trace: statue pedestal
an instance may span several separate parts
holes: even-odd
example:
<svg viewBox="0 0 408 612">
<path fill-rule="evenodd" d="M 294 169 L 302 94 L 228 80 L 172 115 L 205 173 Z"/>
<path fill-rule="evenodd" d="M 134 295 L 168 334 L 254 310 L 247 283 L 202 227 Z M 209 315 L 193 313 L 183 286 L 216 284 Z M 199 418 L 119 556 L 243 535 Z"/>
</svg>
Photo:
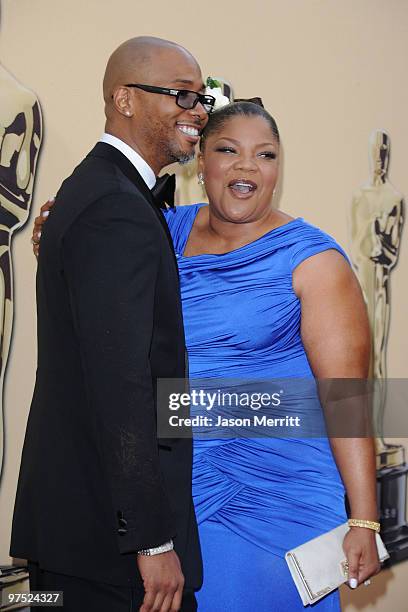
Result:
<svg viewBox="0 0 408 612">
<path fill-rule="evenodd" d="M 406 520 L 407 487 L 408 465 L 404 462 L 402 465 L 390 467 L 383 467 L 377 471 L 377 490 L 381 528 L 381 536 L 390 555 L 390 559 L 386 563 L 387 567 L 403 560 L 408 559 L 408 524 Z M 404 449 L 400 446 L 401 452 L 403 453 Z"/>
</svg>

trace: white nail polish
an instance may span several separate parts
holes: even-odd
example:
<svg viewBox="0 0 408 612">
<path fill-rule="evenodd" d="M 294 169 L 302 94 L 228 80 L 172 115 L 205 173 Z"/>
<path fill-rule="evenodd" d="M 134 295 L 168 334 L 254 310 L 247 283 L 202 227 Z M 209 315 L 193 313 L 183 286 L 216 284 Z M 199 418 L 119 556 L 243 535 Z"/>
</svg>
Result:
<svg viewBox="0 0 408 612">
<path fill-rule="evenodd" d="M 37 235 L 37 239 L 40 239 L 41 237 L 41 232 L 38 232 Z"/>
<path fill-rule="evenodd" d="M 351 578 L 349 581 L 349 586 L 353 589 L 357 588 L 358 584 L 358 582 L 356 578 Z"/>
<path fill-rule="evenodd" d="M 47 217 L 49 216 L 49 212 L 51 211 L 45 211 L 42 213 L 42 217 Z"/>
</svg>

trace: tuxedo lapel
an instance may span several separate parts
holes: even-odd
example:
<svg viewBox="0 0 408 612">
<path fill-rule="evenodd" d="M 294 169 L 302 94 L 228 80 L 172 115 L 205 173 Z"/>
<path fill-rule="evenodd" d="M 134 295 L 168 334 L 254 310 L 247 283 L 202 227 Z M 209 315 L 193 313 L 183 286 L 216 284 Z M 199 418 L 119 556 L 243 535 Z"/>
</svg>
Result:
<svg viewBox="0 0 408 612">
<path fill-rule="evenodd" d="M 117 166 L 121 171 L 143 194 L 150 203 L 154 206 L 154 201 L 152 193 L 135 167 L 123 153 L 111 145 L 99 141 L 88 155 L 92 157 L 98 157 L 109 161 Z"/>
<path fill-rule="evenodd" d="M 178 272 L 177 262 L 172 239 L 167 223 L 161 211 L 158 207 L 151 191 L 148 187 L 140 174 L 135 167 L 123 153 L 111 145 L 99 141 L 88 155 L 92 157 L 98 157 L 109 161 L 117 166 L 121 171 L 137 188 L 145 197 L 147 201 L 153 209 L 163 228 L 168 239 L 175 264 Z"/>
</svg>

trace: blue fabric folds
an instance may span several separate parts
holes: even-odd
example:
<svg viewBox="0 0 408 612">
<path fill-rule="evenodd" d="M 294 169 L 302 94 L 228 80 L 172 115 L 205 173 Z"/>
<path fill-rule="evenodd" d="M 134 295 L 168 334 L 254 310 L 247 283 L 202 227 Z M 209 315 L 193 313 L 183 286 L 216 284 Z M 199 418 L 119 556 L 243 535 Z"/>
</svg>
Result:
<svg viewBox="0 0 408 612">
<path fill-rule="evenodd" d="M 294 438 L 265 437 L 261 438 L 199 439 L 194 440 L 193 495 L 198 520 L 204 560 L 204 586 L 198 594 L 199 612 L 303 610 L 303 606 L 286 566 L 284 555 L 287 550 L 335 527 L 346 520 L 344 505 L 344 489 L 326 437 Z M 330 236 L 299 218 L 269 232 L 252 243 L 226 254 L 184 257 L 183 252 L 196 215 L 204 203 L 168 211 L 166 217 L 173 239 L 180 273 L 184 322 L 191 377 L 249 379 L 310 378 L 312 374 L 300 337 L 300 303 L 292 288 L 292 271 L 306 258 L 332 248 L 347 256 Z M 320 610 L 339 610 L 338 594 L 334 593 L 315 605 Z"/>
</svg>

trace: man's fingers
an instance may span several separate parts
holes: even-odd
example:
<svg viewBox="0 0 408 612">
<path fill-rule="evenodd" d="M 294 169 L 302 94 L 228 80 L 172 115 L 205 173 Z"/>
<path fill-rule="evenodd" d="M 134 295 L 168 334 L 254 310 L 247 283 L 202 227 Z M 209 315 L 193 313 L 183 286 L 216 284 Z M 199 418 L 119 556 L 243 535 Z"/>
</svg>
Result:
<svg viewBox="0 0 408 612">
<path fill-rule="evenodd" d="M 163 601 L 160 608 L 156 608 L 162 612 L 173 612 L 174 608 L 173 609 L 172 604 L 174 596 L 174 592 L 172 593 L 168 593 L 163 600 Z M 180 608 L 176 608 L 177 611 Z"/>
<path fill-rule="evenodd" d="M 146 591 L 142 607 L 140 608 L 140 612 L 169 612 L 175 610 L 179 610 L 181 605 L 181 598 L 183 587 L 176 584 L 172 585 L 166 585 L 158 589 L 154 589 Z"/>
<path fill-rule="evenodd" d="M 183 586 L 180 586 L 174 595 L 172 603 L 170 610 L 170 612 L 178 612 L 181 608 L 183 592 Z"/>
<path fill-rule="evenodd" d="M 157 592 L 152 607 L 152 611 L 157 612 L 159 611 L 162 612 L 162 606 L 164 601 L 166 597 L 166 592 L 163 590 L 159 590 L 161 591 Z"/>
<path fill-rule="evenodd" d="M 169 612 L 171 603 L 173 598 L 173 593 L 169 593 L 165 591 L 161 591 L 161 592 L 157 594 L 154 602 L 152 610 L 155 612 Z"/>
<path fill-rule="evenodd" d="M 145 596 L 141 607 L 140 608 L 140 612 L 150 612 L 153 610 L 153 606 L 156 596 L 156 590 L 148 590 L 145 592 Z"/>
<path fill-rule="evenodd" d="M 145 590 L 145 596 L 139 612 L 168 612 L 172 610 L 173 600 L 176 593 L 183 590 L 184 582 L 184 577 L 181 571 L 180 562 L 175 551 L 170 551 L 156 556 L 148 556 L 138 555 L 137 560 L 138 568 L 142 577 Z"/>
</svg>

